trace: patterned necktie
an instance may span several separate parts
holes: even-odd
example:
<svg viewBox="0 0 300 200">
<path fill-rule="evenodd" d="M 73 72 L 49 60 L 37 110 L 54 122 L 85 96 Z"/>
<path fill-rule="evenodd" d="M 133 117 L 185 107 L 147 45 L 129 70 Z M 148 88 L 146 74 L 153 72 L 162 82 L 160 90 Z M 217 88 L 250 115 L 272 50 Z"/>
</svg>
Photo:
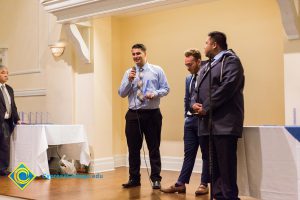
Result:
<svg viewBox="0 0 300 200">
<path fill-rule="evenodd" d="M 5 90 L 5 86 L 3 85 L 2 84 L 1 89 L 5 102 L 5 104 L 7 112 L 9 115 L 10 117 L 11 113 L 11 106 L 10 106 L 8 98 L 9 98 L 6 93 Z"/>
<path fill-rule="evenodd" d="M 138 87 L 137 94 L 137 100 L 138 98 L 140 102 L 143 102 L 144 100 L 144 95 L 142 89 L 143 91 L 143 78 L 144 74 L 141 72 L 145 69 L 142 68 L 139 68 L 139 80 L 137 84 L 137 89 Z"/>
</svg>

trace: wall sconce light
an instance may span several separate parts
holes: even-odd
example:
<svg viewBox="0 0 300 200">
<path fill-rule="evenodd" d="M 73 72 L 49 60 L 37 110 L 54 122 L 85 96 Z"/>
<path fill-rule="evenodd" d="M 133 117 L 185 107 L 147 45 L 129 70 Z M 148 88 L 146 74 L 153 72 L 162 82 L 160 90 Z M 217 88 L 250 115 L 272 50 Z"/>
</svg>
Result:
<svg viewBox="0 0 300 200">
<path fill-rule="evenodd" d="M 61 42 L 56 42 L 55 44 L 51 45 L 49 45 L 50 48 L 53 56 L 56 57 L 58 57 L 62 55 L 65 49 L 65 43 Z"/>
</svg>

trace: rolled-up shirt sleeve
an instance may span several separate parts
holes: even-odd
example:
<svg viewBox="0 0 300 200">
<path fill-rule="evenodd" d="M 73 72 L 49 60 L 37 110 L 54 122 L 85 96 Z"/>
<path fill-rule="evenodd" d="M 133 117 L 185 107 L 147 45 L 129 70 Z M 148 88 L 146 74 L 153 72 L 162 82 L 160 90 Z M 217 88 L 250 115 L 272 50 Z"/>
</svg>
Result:
<svg viewBox="0 0 300 200">
<path fill-rule="evenodd" d="M 163 70 L 161 68 L 158 75 L 159 75 L 159 85 L 158 89 L 154 91 L 154 95 L 158 97 L 162 97 L 167 95 L 169 93 L 170 89 L 167 79 Z"/>
</svg>

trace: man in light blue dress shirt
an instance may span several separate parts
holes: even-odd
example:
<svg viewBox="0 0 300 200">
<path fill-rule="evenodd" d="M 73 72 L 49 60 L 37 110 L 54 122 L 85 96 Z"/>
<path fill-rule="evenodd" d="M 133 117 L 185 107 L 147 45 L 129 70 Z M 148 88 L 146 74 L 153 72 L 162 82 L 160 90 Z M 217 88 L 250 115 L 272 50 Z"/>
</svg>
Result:
<svg viewBox="0 0 300 200">
<path fill-rule="evenodd" d="M 149 152 L 151 171 L 150 179 L 152 180 L 152 189 L 160 189 L 161 185 L 160 184 L 161 178 L 160 174 L 161 170 L 160 145 L 161 136 L 162 116 L 159 108 L 160 98 L 167 95 L 170 89 L 164 72 L 161 67 L 151 64 L 147 62 L 146 47 L 142 44 L 134 44 L 131 50 L 133 61 L 135 62 L 135 66 L 127 70 L 124 75 L 118 93 L 123 98 L 128 97 L 129 109 L 126 114 L 126 125 L 125 130 L 129 154 L 129 181 L 121 186 L 125 188 L 140 186 L 140 149 L 141 151 L 144 135 Z"/>
</svg>

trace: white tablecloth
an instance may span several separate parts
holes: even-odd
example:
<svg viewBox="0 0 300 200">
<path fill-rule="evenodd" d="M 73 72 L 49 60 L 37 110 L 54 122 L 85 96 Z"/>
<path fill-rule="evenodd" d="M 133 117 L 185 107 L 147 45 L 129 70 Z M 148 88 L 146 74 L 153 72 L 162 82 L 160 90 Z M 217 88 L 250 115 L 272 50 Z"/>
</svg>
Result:
<svg viewBox="0 0 300 200">
<path fill-rule="evenodd" d="M 299 141 L 292 136 L 283 126 L 263 126 L 261 127 L 245 127 L 244 129 L 243 138 L 239 140 L 238 147 L 238 183 L 240 191 L 240 195 L 245 195 L 264 200 L 300 200 L 300 173 L 300 148 Z"/>
<path fill-rule="evenodd" d="M 47 154 L 47 150 L 49 145 L 56 145 L 69 144 L 67 145 L 63 145 L 64 149 L 64 153 L 66 153 L 68 158 L 80 160 L 80 164 L 88 165 L 90 161 L 90 155 L 88 142 L 86 134 L 83 125 L 18 125 L 15 129 L 11 139 L 11 152 L 10 169 L 12 170 L 19 165 L 20 162 L 22 162 L 37 176 L 49 174 L 49 170 Z"/>
</svg>

